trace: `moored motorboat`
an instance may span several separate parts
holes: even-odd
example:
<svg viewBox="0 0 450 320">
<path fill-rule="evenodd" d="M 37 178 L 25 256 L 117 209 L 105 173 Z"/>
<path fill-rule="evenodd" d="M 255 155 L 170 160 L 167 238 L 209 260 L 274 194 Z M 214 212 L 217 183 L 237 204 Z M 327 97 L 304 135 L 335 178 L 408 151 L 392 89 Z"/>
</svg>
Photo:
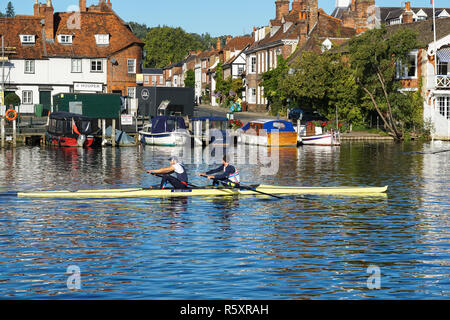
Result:
<svg viewBox="0 0 450 320">
<path fill-rule="evenodd" d="M 259 195 L 259 192 L 275 195 L 342 195 L 365 196 L 376 196 L 385 195 L 389 187 L 293 187 L 279 186 L 259 185 L 253 187 L 254 191 L 247 188 L 243 189 L 235 188 L 225 188 L 202 187 L 183 190 L 165 189 L 164 190 L 148 188 L 97 190 L 65 191 L 51 191 L 24 193 L 19 193 L 17 197 L 24 198 L 63 198 L 80 199 L 93 198 L 97 199 L 110 198 L 140 198 L 189 197 L 197 196 L 202 197 L 215 197 L 245 195 Z"/>
<path fill-rule="evenodd" d="M 148 145 L 173 146 L 177 146 L 184 145 L 190 141 L 190 134 L 186 127 L 185 121 L 182 117 L 168 116 L 159 116 L 152 119 L 152 123 L 144 126 L 143 130 L 139 132 L 141 143 Z"/>
<path fill-rule="evenodd" d="M 45 135 L 45 140 L 47 144 L 62 147 L 84 147 L 86 148 L 91 147 L 94 143 L 94 135 L 99 128 L 94 128 L 95 122 L 93 119 L 77 114 L 66 112 L 56 112 L 49 115 L 49 123 Z"/>
<path fill-rule="evenodd" d="M 238 137 L 238 143 L 274 147 L 297 146 L 297 134 L 293 125 L 291 122 L 283 120 L 256 120 L 248 123 L 243 127 L 237 131 Z"/>
</svg>

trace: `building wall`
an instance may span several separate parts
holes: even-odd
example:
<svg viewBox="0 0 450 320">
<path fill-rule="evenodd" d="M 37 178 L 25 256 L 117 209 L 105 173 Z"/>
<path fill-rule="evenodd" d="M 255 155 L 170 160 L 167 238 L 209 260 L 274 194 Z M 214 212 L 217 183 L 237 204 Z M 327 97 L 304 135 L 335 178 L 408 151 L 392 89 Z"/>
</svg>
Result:
<svg viewBox="0 0 450 320">
<path fill-rule="evenodd" d="M 142 72 L 141 67 L 141 62 L 143 54 L 142 47 L 138 45 L 134 45 L 111 56 L 108 60 L 107 77 L 107 92 L 110 93 L 120 91 L 122 92 L 122 95 L 127 95 L 127 87 L 136 87 L 136 74 Z M 128 59 L 136 59 L 136 72 L 132 73 L 128 73 Z M 117 61 L 117 65 L 112 65 L 112 59 L 115 59 Z"/>
</svg>

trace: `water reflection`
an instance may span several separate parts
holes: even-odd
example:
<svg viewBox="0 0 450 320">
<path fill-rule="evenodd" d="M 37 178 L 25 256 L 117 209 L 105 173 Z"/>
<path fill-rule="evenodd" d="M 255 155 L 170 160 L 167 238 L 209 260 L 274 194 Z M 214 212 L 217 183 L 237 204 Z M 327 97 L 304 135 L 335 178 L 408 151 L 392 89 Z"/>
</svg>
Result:
<svg viewBox="0 0 450 320">
<path fill-rule="evenodd" d="M 234 156 L 245 183 L 316 186 L 339 185 L 354 185 L 391 186 L 387 197 L 319 196 L 291 197 L 281 200 L 263 197 L 249 197 L 157 199 L 111 199 L 87 201 L 17 199 L 12 191 L 140 187 L 159 183 L 154 177 L 145 174 L 145 170 L 167 165 L 167 158 L 177 152 L 175 148 L 145 146 L 134 148 L 90 150 L 27 147 L 0 151 L 0 268 L 0 296 L 37 299 L 52 297 L 60 298 L 145 299 L 337 299 L 448 298 L 449 224 L 449 154 L 418 154 L 431 148 L 429 144 L 353 143 L 335 147 L 312 147 L 267 149 L 249 148 Z M 74 292 L 65 288 L 68 265 L 78 265 L 82 273 L 82 292 Z M 368 290 L 366 269 L 370 265 L 380 266 L 383 277 L 381 290 Z M 201 162 L 186 164 L 194 184 L 206 184 L 194 174 L 213 167 L 210 163 Z M 261 167 L 274 164 L 262 162 L 270 158 L 278 153 L 278 171 L 272 175 L 261 175 Z M 190 151 L 193 159 L 205 151 L 195 149 Z"/>
</svg>

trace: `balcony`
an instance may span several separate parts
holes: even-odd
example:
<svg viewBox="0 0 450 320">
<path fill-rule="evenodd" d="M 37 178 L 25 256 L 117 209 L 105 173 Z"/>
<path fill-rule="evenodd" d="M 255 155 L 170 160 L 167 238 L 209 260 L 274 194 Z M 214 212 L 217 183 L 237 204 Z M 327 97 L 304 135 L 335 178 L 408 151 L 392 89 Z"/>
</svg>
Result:
<svg viewBox="0 0 450 320">
<path fill-rule="evenodd" d="M 450 75 L 437 75 L 436 78 L 436 87 L 442 89 L 450 89 Z"/>
</svg>

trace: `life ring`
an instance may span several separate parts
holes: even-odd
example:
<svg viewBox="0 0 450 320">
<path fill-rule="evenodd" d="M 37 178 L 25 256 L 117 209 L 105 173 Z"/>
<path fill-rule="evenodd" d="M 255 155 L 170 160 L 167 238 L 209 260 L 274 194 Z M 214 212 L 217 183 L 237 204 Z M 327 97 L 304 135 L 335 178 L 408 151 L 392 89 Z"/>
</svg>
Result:
<svg viewBox="0 0 450 320">
<path fill-rule="evenodd" d="M 6 111 L 5 116 L 7 120 L 12 121 L 16 120 L 18 116 L 18 115 L 17 111 L 13 109 L 10 109 Z M 11 114 L 12 112 L 12 116 Z"/>
</svg>

